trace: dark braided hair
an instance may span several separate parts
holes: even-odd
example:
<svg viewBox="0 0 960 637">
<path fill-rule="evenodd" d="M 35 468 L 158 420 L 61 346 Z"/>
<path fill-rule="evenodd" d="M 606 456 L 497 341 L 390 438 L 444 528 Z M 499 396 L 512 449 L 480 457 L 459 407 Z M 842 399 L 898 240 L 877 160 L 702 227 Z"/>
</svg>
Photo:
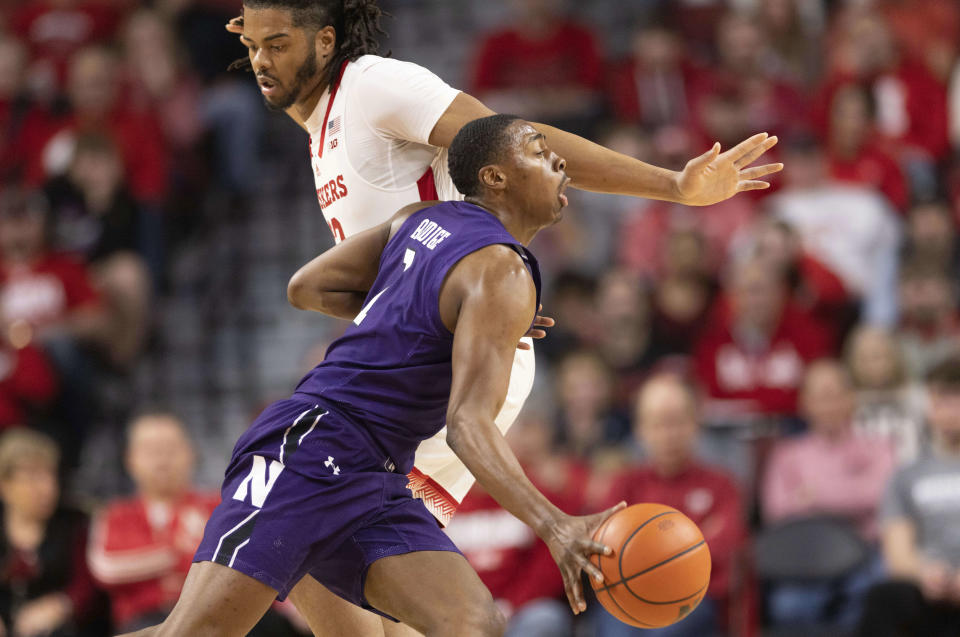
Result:
<svg viewBox="0 0 960 637">
<path fill-rule="evenodd" d="M 380 18 L 386 14 L 378 7 L 377 0 L 244 0 L 243 5 L 253 9 L 276 8 L 291 11 L 294 26 L 310 29 L 314 33 L 327 26 L 333 26 L 336 33 L 336 47 L 332 58 L 325 69 L 324 83 L 331 84 L 344 62 L 355 60 L 363 55 L 377 53 L 379 49 L 379 35 L 386 35 L 380 25 Z M 230 70 L 250 67 L 249 58 L 241 58 L 229 66 Z"/>
</svg>

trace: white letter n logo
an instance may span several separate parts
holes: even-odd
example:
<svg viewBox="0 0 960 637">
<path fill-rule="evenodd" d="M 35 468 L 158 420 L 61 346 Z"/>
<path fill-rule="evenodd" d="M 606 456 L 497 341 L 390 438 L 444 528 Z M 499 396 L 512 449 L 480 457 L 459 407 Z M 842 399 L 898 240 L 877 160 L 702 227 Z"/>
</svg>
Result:
<svg viewBox="0 0 960 637">
<path fill-rule="evenodd" d="M 269 467 L 269 478 L 267 474 L 266 459 L 256 454 L 253 458 L 253 466 L 247 477 L 241 482 L 233 496 L 234 500 L 246 501 L 249 484 L 251 488 L 251 503 L 258 508 L 262 507 L 267 496 L 284 468 L 283 464 L 276 460 L 272 460 Z"/>
</svg>

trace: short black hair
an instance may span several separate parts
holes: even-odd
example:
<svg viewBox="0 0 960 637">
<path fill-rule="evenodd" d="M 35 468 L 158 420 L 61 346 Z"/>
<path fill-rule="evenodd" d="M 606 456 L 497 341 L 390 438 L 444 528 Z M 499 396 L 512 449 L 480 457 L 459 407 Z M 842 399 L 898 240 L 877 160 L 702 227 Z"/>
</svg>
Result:
<svg viewBox="0 0 960 637">
<path fill-rule="evenodd" d="M 481 191 L 479 176 L 480 169 L 499 160 L 506 147 L 512 140 L 506 132 L 513 123 L 520 120 L 519 116 L 504 114 L 496 114 L 469 122 L 461 128 L 453 140 L 449 149 L 448 166 L 451 178 L 458 191 L 467 197 L 478 196 Z"/>
<path fill-rule="evenodd" d="M 327 26 L 333 26 L 337 36 L 336 49 L 332 59 L 326 67 L 324 81 L 329 85 L 334 81 L 344 61 L 353 61 L 364 55 L 377 53 L 379 49 L 379 37 L 384 34 L 379 22 L 384 13 L 374 0 L 244 0 L 242 5 L 254 9 L 274 8 L 291 10 L 294 26 L 311 29 L 315 32 Z M 232 64 L 231 69 L 249 67 L 249 60 L 243 57 Z"/>
<path fill-rule="evenodd" d="M 960 359 L 956 356 L 952 356 L 935 365 L 927 374 L 925 379 L 928 387 L 933 390 L 938 391 L 944 391 L 952 393 L 960 392 Z"/>
</svg>

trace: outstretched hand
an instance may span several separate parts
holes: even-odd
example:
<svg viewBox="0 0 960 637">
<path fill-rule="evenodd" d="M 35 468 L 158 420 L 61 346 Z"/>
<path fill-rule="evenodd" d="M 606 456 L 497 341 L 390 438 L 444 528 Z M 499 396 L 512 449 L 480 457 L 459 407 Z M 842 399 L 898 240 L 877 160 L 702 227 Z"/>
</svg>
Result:
<svg viewBox="0 0 960 637">
<path fill-rule="evenodd" d="M 540 315 L 539 312 L 542 311 L 542 305 L 540 305 L 533 326 L 524 336 L 536 339 L 542 339 L 546 337 L 546 331 L 539 328 L 552 327 L 556 324 L 554 319 L 550 317 Z M 520 350 L 528 350 L 532 349 L 532 345 L 524 341 L 520 341 L 516 348 Z"/>
<path fill-rule="evenodd" d="M 599 568 L 589 561 L 589 556 L 594 554 L 611 555 L 612 549 L 592 539 L 593 534 L 610 516 L 626 507 L 626 502 L 621 502 L 608 510 L 588 516 L 566 516 L 561 521 L 545 531 L 541 536 L 561 572 L 568 601 L 575 615 L 586 610 L 581 578 L 581 572 L 585 572 L 590 577 L 599 583 L 604 581 L 603 575 Z"/>
<path fill-rule="evenodd" d="M 723 201 L 740 192 L 768 188 L 770 184 L 759 178 L 783 170 L 782 162 L 747 168 L 751 164 L 777 143 L 778 137 L 769 137 L 767 133 L 760 133 L 745 140 L 736 146 L 722 153 L 719 142 L 704 154 L 689 161 L 677 177 L 677 190 L 680 202 L 687 205 L 704 206 Z"/>
</svg>

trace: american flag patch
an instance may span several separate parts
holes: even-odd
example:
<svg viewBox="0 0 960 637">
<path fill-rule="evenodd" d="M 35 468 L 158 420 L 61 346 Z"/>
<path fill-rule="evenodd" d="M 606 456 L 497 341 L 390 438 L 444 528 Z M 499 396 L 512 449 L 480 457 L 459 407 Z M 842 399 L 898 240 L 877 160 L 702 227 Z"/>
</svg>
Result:
<svg viewBox="0 0 960 637">
<path fill-rule="evenodd" d="M 341 117 L 337 116 L 332 120 L 328 122 L 328 134 L 332 135 L 337 134 L 341 131 Z"/>
</svg>

